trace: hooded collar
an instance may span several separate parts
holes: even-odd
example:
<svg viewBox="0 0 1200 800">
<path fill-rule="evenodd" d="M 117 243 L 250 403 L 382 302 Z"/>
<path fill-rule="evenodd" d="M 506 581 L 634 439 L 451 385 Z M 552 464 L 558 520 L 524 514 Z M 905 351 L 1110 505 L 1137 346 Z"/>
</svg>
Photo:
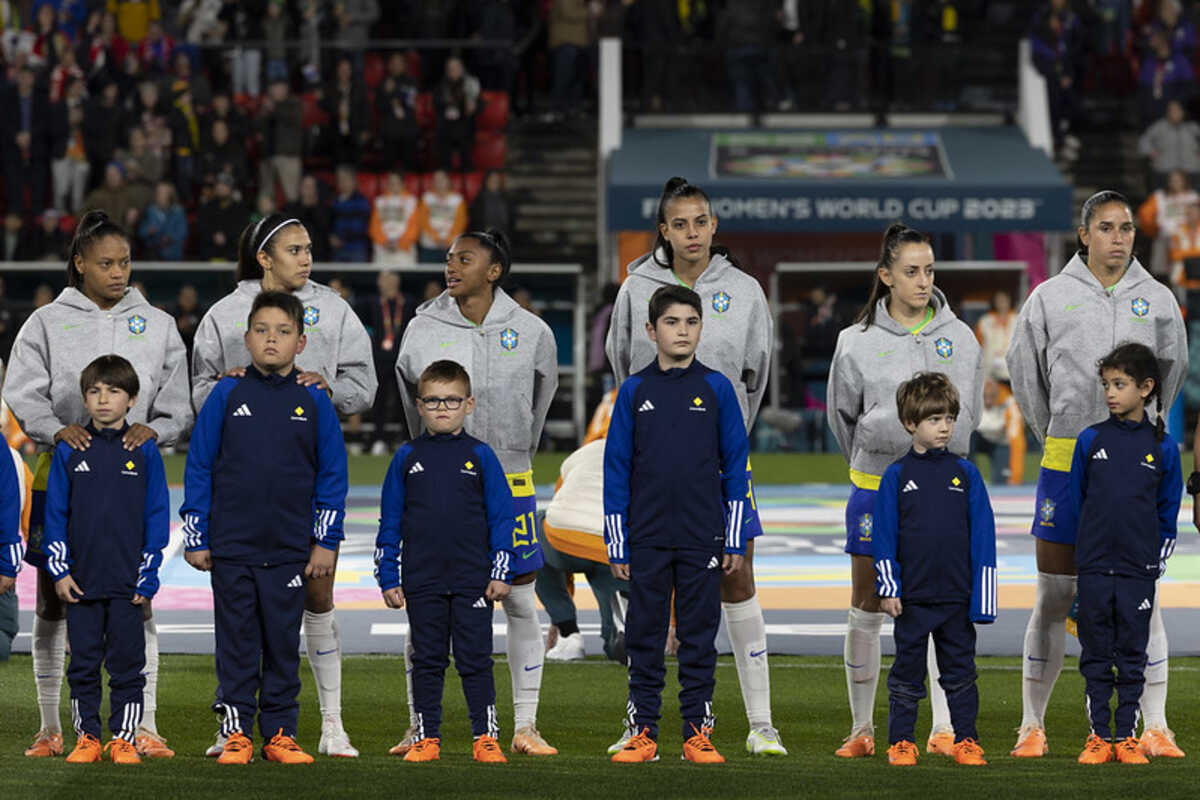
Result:
<svg viewBox="0 0 1200 800">
<path fill-rule="evenodd" d="M 1107 291 L 1087 266 L 1080 252 L 1076 253 L 1064 268 L 1061 273 L 1081 282 L 1097 292 L 1107 293 Z M 1122 276 L 1112 289 L 1114 295 L 1123 293 L 1127 289 L 1131 288 L 1151 278 L 1149 274 L 1136 258 L 1133 258 Z"/>
<path fill-rule="evenodd" d="M 456 327 L 492 329 L 507 323 L 522 308 L 502 289 L 496 287 L 492 303 L 482 323 L 478 326 L 462 314 L 455 299 L 445 290 L 438 296 L 420 305 L 415 314 L 431 317 L 439 321 Z"/>
<path fill-rule="evenodd" d="M 662 266 L 666 261 L 666 255 L 661 247 L 652 253 L 647 253 L 632 262 L 627 271 L 630 276 L 636 275 L 664 285 L 675 285 L 679 282 L 672 268 Z M 711 254 L 709 262 L 705 269 L 697 278 L 692 288 L 701 284 L 714 282 L 724 278 L 729 271 L 737 269 L 723 254 Z"/>
<path fill-rule="evenodd" d="M 944 294 L 940 289 L 934 286 L 931 293 L 930 301 L 934 308 L 934 316 L 918 333 L 927 334 L 957 319 Z M 910 336 L 914 334 L 894 319 L 887 311 L 887 298 L 883 297 L 876 302 L 874 325 L 893 334 L 905 336 Z"/>
<path fill-rule="evenodd" d="M 243 280 L 238 282 L 235 292 L 248 296 L 252 301 L 262 290 L 262 282 L 260 278 L 253 280 Z M 301 287 L 293 293 L 301 302 L 306 302 L 314 298 L 320 285 L 310 279 Z"/>
<path fill-rule="evenodd" d="M 56 302 L 80 310 L 92 313 L 121 313 L 140 306 L 149 305 L 143 296 L 137 288 L 127 287 L 124 295 L 109 309 L 102 309 L 91 299 L 76 287 L 65 287 L 55 301 Z"/>
</svg>

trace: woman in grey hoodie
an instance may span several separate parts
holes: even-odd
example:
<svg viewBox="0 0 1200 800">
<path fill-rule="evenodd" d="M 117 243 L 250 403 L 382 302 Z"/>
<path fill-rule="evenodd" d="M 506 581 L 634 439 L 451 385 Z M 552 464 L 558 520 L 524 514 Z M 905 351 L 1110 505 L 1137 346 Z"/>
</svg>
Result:
<svg viewBox="0 0 1200 800">
<path fill-rule="evenodd" d="M 237 288 L 210 308 L 197 328 L 192 359 L 193 403 L 198 412 L 220 378 L 228 374 L 243 374 L 250 357 L 244 342 L 248 316 L 255 297 L 264 289 L 292 292 L 304 305 L 306 345 L 295 361 L 301 372 L 296 379 L 303 385 L 315 385 L 330 393 L 335 409 L 344 416 L 360 413 L 372 406 L 377 386 L 371 343 L 364 327 L 351 307 L 332 289 L 309 279 L 312 263 L 312 240 L 301 221 L 276 212 L 245 228 L 238 241 Z M 333 577 L 308 580 L 302 631 L 317 687 L 322 716 L 321 754 L 356 758 L 357 754 L 344 729 L 341 717 L 341 644 L 334 614 Z M 224 737 L 218 734 L 216 742 L 205 754 L 216 757 L 223 751 Z"/>
<path fill-rule="evenodd" d="M 172 317 L 149 303 L 137 289 L 129 288 L 131 268 L 129 235 L 102 212 L 90 211 L 81 218 L 71 245 L 67 271 L 67 288 L 51 303 L 36 310 L 23 325 L 14 343 L 3 390 L 4 398 L 24 432 L 35 442 L 40 453 L 36 470 L 33 508 L 39 517 L 52 448 L 61 440 L 82 451 L 92 440 L 84 426 L 89 420 L 78 381 L 83 368 L 98 356 L 115 352 L 128 360 L 137 372 L 141 389 L 128 418 L 130 423 L 122 444 L 131 451 L 153 438 L 161 445 L 172 445 L 187 433 L 193 421 L 188 389 L 185 348 Z M 62 753 L 59 701 L 65 654 L 65 611 L 55 592 L 40 546 L 42 519 L 33 518 L 26 561 L 39 568 L 32 646 L 33 665 L 42 719 L 40 729 L 26 756 L 48 756 Z M 165 757 L 174 755 L 157 733 L 155 720 L 158 649 L 156 629 L 149 603 L 144 606 L 146 655 L 143 721 L 135 739 L 142 755 Z"/>
<path fill-rule="evenodd" d="M 722 373 L 734 386 L 748 432 L 752 427 L 765 393 L 773 345 L 773 322 L 766 299 L 758 280 L 740 269 L 725 248 L 712 245 L 718 222 L 703 189 L 675 176 L 666 183 L 658 207 L 658 234 L 653 251 L 632 263 L 614 304 L 605 348 L 618 384 L 653 361 L 656 347 L 646 334 L 649 298 L 658 287 L 680 283 L 694 289 L 710 305 L 696 358 Z M 753 570 L 754 537 L 763 532 L 751 491 L 751 510 L 743 527 L 748 546 L 741 570 L 721 577 L 722 613 L 731 642 L 750 729 L 746 742 L 749 753 L 785 756 L 786 751 L 772 722 L 765 622 L 755 589 Z M 625 736 L 612 747 L 618 749 L 625 743 Z"/>
<path fill-rule="evenodd" d="M 545 649 L 536 613 L 535 577 L 544 560 L 537 531 L 532 462 L 558 382 L 557 346 L 550 327 L 536 315 L 522 308 L 500 287 L 512 267 L 508 240 L 498 231 L 464 233 L 454 240 L 446 256 L 446 291 L 419 306 L 402 339 L 396 370 L 410 436 L 419 436 L 423 429 L 415 402 L 419 374 L 434 360 L 449 359 L 460 363 L 470 375 L 476 408 L 467 421 L 467 432 L 493 447 L 509 480 L 516 514 L 513 545 L 519 563 L 509 596 L 502 602 L 507 620 L 507 648 L 514 700 L 514 735 L 511 750 L 532 755 L 553 755 L 557 753 L 536 730 L 536 719 Z M 411 724 L 403 739 L 389 752 L 403 755 L 416 741 L 410 673 L 408 685 Z M 405 647 L 406 673 L 411 669 L 411 647 Z"/>
<path fill-rule="evenodd" d="M 844 648 L 846 676 L 852 716 L 851 733 L 834 755 L 853 759 L 874 754 L 873 712 L 880 667 L 880 627 L 886 615 L 880 611 L 871 546 L 871 536 L 876 492 L 885 469 L 909 450 L 912 440 L 899 420 L 895 397 L 897 387 L 918 372 L 935 371 L 946 374 L 959 391 L 960 411 L 949 449 L 964 457 L 968 454 L 971 432 L 977 427 L 982 407 L 983 366 L 980 347 L 971 329 L 954 315 L 943 293 L 934 286 L 934 256 L 928 236 L 897 222 L 886 231 L 869 298 L 854 324 L 840 332 L 829 374 L 827 398 L 828 422 L 849 465 L 852 489 L 845 516 L 847 537 L 845 550 L 852 558 L 852 596 Z M 938 683 L 937 663 L 931 646 L 928 660 L 934 723 L 926 751 L 950 755 L 954 741 L 945 694 Z"/>
</svg>

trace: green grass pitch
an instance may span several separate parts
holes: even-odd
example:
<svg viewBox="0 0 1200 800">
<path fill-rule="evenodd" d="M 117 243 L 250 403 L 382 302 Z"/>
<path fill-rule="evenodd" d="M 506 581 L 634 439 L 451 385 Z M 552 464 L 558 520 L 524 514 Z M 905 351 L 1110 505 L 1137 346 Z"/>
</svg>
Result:
<svg viewBox="0 0 1200 800">
<path fill-rule="evenodd" d="M 1113 763 L 1089 768 L 1074 763 L 1086 733 L 1082 686 L 1075 659 L 1068 657 L 1047 717 L 1051 751 L 1046 759 L 1023 761 L 1007 756 L 1021 712 L 1018 659 L 980 659 L 980 735 L 991 765 L 978 768 L 959 767 L 944 757 L 923 756 L 916 768 L 889 768 L 882 751 L 871 759 L 844 761 L 831 756 L 849 726 L 843 670 L 837 658 L 772 657 L 773 715 L 792 754 L 783 758 L 748 757 L 743 749 L 746 724 L 732 660 L 723 656 L 717 670 L 715 743 L 728 760 L 725 765 L 704 767 L 681 762 L 673 661 L 665 697 L 660 762 L 642 765 L 611 765 L 604 749 L 618 736 L 627 676 L 619 665 L 594 659 L 583 663 L 546 665 L 538 726 L 562 754 L 545 760 L 513 755 L 507 765 L 478 765 L 470 759 L 470 739 L 460 685 L 452 668 L 447 675 L 442 761 L 411 765 L 385 753 L 403 733 L 407 720 L 401 659 L 394 656 L 347 657 L 344 667 L 344 718 L 352 739 L 364 754 L 355 761 L 319 757 L 312 766 L 288 767 L 257 760 L 247 767 L 222 767 L 200 755 L 216 730 L 207 706 L 214 683 L 211 657 L 163 655 L 159 687 L 158 727 L 180 754 L 170 761 L 149 761 L 136 768 L 118 768 L 110 763 L 71 767 L 61 759 L 31 760 L 21 754 L 38 722 L 29 656 L 17 656 L 0 667 L 0 798 L 207 797 L 474 797 L 653 798 L 866 797 L 979 798 L 1195 797 L 1200 780 L 1200 752 L 1179 762 L 1161 758 L 1140 769 Z M 1200 746 L 1200 660 L 1181 658 L 1172 661 L 1170 708 L 1172 724 L 1185 751 Z M 310 671 L 303 663 L 299 743 L 315 754 L 320 722 Z M 512 733 L 509 677 L 501 657 L 495 671 L 503 744 Z M 875 713 L 881 744 L 886 735 L 886 661 Z M 917 736 L 928 733 L 928 708 L 923 706 Z"/>
</svg>

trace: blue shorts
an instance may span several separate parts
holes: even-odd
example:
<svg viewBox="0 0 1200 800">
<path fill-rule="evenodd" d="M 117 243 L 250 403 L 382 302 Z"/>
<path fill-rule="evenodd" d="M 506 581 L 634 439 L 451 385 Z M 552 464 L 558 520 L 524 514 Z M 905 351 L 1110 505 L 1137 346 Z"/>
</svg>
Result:
<svg viewBox="0 0 1200 800">
<path fill-rule="evenodd" d="M 532 480 L 532 472 L 507 474 L 513 496 L 514 516 L 514 525 L 512 547 L 516 558 L 511 572 L 514 577 L 537 571 L 544 563 L 538 527 L 536 498 Z"/>
<path fill-rule="evenodd" d="M 852 555 L 873 556 L 872 543 L 873 520 L 877 491 L 854 486 L 847 502 L 845 514 L 846 537 L 845 552 Z"/>
<path fill-rule="evenodd" d="M 47 558 L 41 548 L 44 531 L 44 522 L 46 495 L 46 487 L 53 456 L 49 451 L 39 454 L 35 467 L 30 506 L 29 534 L 24 558 L 25 562 L 39 569 L 45 570 L 47 566 Z"/>
<path fill-rule="evenodd" d="M 742 541 L 747 542 L 763 533 L 756 500 L 754 494 L 752 473 L 748 462 L 746 473 L 746 477 L 748 485 L 748 492 L 747 496 L 748 506 L 743 510 Z"/>
<path fill-rule="evenodd" d="M 1070 473 L 1041 467 L 1038 476 L 1034 518 L 1031 531 L 1032 535 L 1046 541 L 1074 545 L 1076 540 L 1077 519 L 1070 500 L 1069 491 Z"/>
</svg>

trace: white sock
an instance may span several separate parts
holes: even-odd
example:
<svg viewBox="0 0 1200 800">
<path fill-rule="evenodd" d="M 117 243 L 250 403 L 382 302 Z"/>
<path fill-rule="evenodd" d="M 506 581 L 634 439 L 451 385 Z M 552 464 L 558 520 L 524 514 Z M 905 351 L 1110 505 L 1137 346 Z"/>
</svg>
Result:
<svg viewBox="0 0 1200 800">
<path fill-rule="evenodd" d="M 65 620 L 47 620 L 35 614 L 32 635 L 32 660 L 41 718 L 40 729 L 61 733 L 60 710 L 60 699 L 64 670 L 67 625 Z"/>
<path fill-rule="evenodd" d="M 412 664 L 413 648 L 411 642 L 411 637 L 405 637 L 404 659 L 406 686 L 410 719 L 410 728 L 421 729 L 420 720 L 415 710 L 413 695 Z"/>
<path fill-rule="evenodd" d="M 765 620 L 756 595 L 744 601 L 732 603 L 722 602 L 723 617 L 731 643 L 748 721 L 751 728 L 770 727 L 772 723 Z"/>
<path fill-rule="evenodd" d="M 1143 731 L 1157 728 L 1168 729 L 1165 711 L 1168 681 L 1168 643 L 1159 602 L 1159 595 L 1157 591 L 1150 622 L 1150 632 L 1147 650 L 1147 665 L 1144 671 L 1145 682 L 1140 702 L 1140 710 L 1143 721 Z"/>
<path fill-rule="evenodd" d="M 1023 708 L 1022 727 L 1032 725 L 1044 728 L 1044 715 L 1055 683 L 1063 665 L 1065 646 L 1065 621 L 1074 600 L 1076 589 L 1076 576 L 1045 573 L 1038 571 L 1035 605 L 1026 630 L 1023 651 L 1023 670 L 1022 693 Z"/>
<path fill-rule="evenodd" d="M 154 618 L 144 620 L 145 662 L 143 673 L 145 680 L 143 691 L 143 709 L 142 718 L 139 728 L 158 736 L 156 725 L 156 694 L 159 663 L 159 648 L 157 627 Z"/>
<path fill-rule="evenodd" d="M 929 695 L 932 713 L 931 735 L 944 731 L 953 732 L 946 695 L 939 682 L 940 672 L 938 667 L 932 635 L 930 635 L 927 650 L 927 668 L 929 687 Z"/>
<path fill-rule="evenodd" d="M 317 687 L 323 726 L 327 720 L 341 724 L 341 657 L 340 638 L 333 610 L 317 613 L 305 610 L 303 617 L 303 629 L 307 653 Z"/>
<path fill-rule="evenodd" d="M 512 586 L 509 594 L 502 603 L 507 619 L 507 653 L 512 682 L 514 709 L 514 732 L 527 727 L 535 727 L 545 648 L 540 626 L 537 617 L 534 583 Z"/>
<path fill-rule="evenodd" d="M 887 614 L 880 612 L 869 612 L 852 607 L 849 611 L 848 626 L 844 647 L 844 657 L 847 683 L 852 719 L 852 734 L 863 730 L 873 731 L 873 714 L 881 660 L 880 628 Z"/>
</svg>

